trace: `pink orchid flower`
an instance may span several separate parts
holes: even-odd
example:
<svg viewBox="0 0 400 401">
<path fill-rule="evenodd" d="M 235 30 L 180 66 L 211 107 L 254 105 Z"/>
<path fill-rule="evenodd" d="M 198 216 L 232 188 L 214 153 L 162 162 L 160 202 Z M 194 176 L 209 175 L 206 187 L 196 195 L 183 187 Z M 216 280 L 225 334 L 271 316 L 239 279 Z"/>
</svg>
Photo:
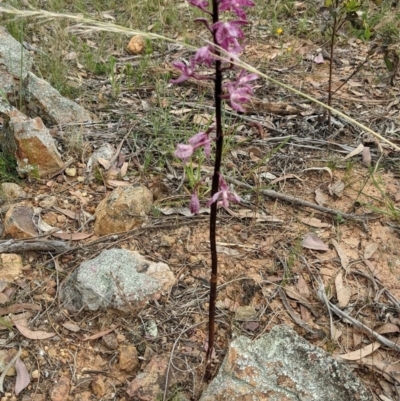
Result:
<svg viewBox="0 0 400 401">
<path fill-rule="evenodd" d="M 231 11 L 235 13 L 238 17 L 242 19 L 246 19 L 246 15 L 242 8 L 242 7 L 251 6 L 249 7 L 254 6 L 254 3 L 250 0 L 221 0 L 219 4 L 219 11 Z"/>
<path fill-rule="evenodd" d="M 240 202 L 241 200 L 239 196 L 231 191 L 228 185 L 220 173 L 219 178 L 219 188 L 220 190 L 214 194 L 212 198 L 208 201 L 207 206 L 209 206 L 215 202 L 218 201 L 218 206 L 222 206 L 226 208 L 229 207 L 229 203 L 230 201 L 236 203 Z M 217 200 L 221 198 L 220 202 Z"/>
</svg>

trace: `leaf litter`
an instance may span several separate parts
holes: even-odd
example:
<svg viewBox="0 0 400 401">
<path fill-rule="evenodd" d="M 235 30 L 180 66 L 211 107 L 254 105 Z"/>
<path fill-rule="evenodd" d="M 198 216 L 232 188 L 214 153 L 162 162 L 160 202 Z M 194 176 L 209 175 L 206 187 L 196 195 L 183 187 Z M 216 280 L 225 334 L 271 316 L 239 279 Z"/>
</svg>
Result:
<svg viewBox="0 0 400 401">
<path fill-rule="evenodd" d="M 359 223 L 345 222 L 309 208 L 271 199 L 262 195 L 252 171 L 259 171 L 269 179 L 280 178 L 272 184 L 288 195 L 306 199 L 311 203 L 347 211 L 354 210 L 368 212 L 368 205 L 388 213 L 399 206 L 396 196 L 399 192 L 395 169 L 388 169 L 382 176 L 383 190 L 370 182 L 368 169 L 360 163 L 349 172 L 342 158 L 358 150 L 350 157 L 357 163 L 360 149 L 357 136 L 342 130 L 335 143 L 327 142 L 319 120 L 312 120 L 314 110 L 304 108 L 299 115 L 311 118 L 285 117 L 284 111 L 297 113 L 297 109 L 288 107 L 282 102 L 272 113 L 270 107 L 278 98 L 270 102 L 256 103 L 255 113 L 262 116 L 257 138 L 250 131 L 241 133 L 243 140 L 231 143 L 236 157 L 227 156 L 227 163 L 235 167 L 235 178 L 252 184 L 257 196 L 244 189 L 245 204 L 230 211 L 219 210 L 219 241 L 225 252 L 220 254 L 221 272 L 219 279 L 218 320 L 225 323 L 219 329 L 217 358 L 226 349 L 231 333 L 242 329 L 241 333 L 255 338 L 274 324 L 288 324 L 319 346 L 330 336 L 335 340 L 333 354 L 345 356 L 362 368 L 367 367 L 389 381 L 399 369 L 393 349 L 400 325 L 398 303 L 400 292 L 397 283 L 399 238 L 395 230 L 398 225 L 388 214 L 381 213 L 378 221 L 369 220 Z M 122 89 L 120 109 L 112 113 L 116 119 L 129 114 L 134 109 L 138 119 L 133 124 L 122 119 L 116 124 L 111 123 L 85 128 L 85 142 L 98 148 L 106 142 L 115 142 L 112 157 L 100 161 L 100 169 L 113 171 L 115 178 L 105 177 L 104 182 L 91 185 L 68 176 L 43 185 L 39 182 L 29 184 L 31 195 L 51 191 L 67 194 L 54 210 L 59 219 L 54 226 L 61 231 L 67 223 L 65 241 L 76 240 L 75 251 L 57 257 L 56 269 L 49 269 L 53 261 L 48 258 L 45 270 L 37 258 L 27 257 L 29 267 L 15 285 L 15 304 L 4 306 L 3 341 L 11 329 L 16 337 L 25 333 L 32 354 L 41 355 L 44 349 L 65 375 L 76 381 L 70 370 L 70 366 L 91 381 L 91 369 L 120 379 L 107 378 L 122 398 L 124 383 L 130 376 L 118 368 L 118 351 L 101 352 L 105 336 L 114 334 L 120 343 L 132 342 L 137 346 L 143 370 L 149 353 L 168 353 L 178 360 L 184 347 L 191 348 L 188 375 L 179 374 L 182 386 L 190 394 L 200 395 L 201 386 L 193 388 L 193 375 L 200 376 L 206 336 L 207 284 L 209 277 L 207 218 L 198 220 L 187 231 L 185 226 L 192 217 L 186 206 L 185 191 L 189 188 L 178 165 L 170 163 L 173 172 L 169 177 L 161 170 L 146 172 L 144 157 L 149 141 L 157 138 L 144 122 L 139 128 L 137 121 L 147 121 L 156 102 L 144 91 L 139 98 L 129 98 L 129 91 Z M 180 279 L 169 295 L 148 305 L 137 315 L 122 316 L 111 311 L 98 314 L 83 311 L 75 315 L 66 314 L 58 304 L 56 295 L 46 283 L 46 278 L 54 279 L 59 286 L 63 275 L 74 269 L 82 261 L 99 253 L 105 245 L 138 249 L 158 260 L 166 260 Z M 144 230 L 98 239 L 85 238 L 77 210 L 82 207 L 87 213 L 94 214 L 96 203 L 103 199 L 107 189 L 136 182 L 155 183 L 159 175 L 168 192 L 156 208 L 163 216 L 153 215 Z M 368 119 L 380 133 L 386 130 L 381 115 L 399 112 L 393 102 L 389 108 L 377 85 L 369 88 L 377 99 L 364 92 L 364 79 L 372 78 L 368 76 L 355 78 L 338 95 L 343 109 L 360 117 L 359 104 L 369 110 Z M 325 96 L 326 74 L 314 71 L 311 75 L 289 74 L 286 79 L 295 86 L 299 84 L 316 97 Z M 185 118 L 200 124 L 208 119 L 210 115 L 179 104 L 166 93 L 162 104 L 174 106 L 170 116 L 176 129 Z M 288 70 L 279 63 L 284 48 L 277 42 L 269 52 L 264 50 L 265 39 L 249 49 L 249 58 L 274 53 L 267 61 L 270 72 L 279 74 Z M 365 43 L 350 43 L 345 65 L 337 68 L 338 80 L 346 78 L 348 65 L 368 50 Z M 257 320 L 233 326 L 232 317 L 239 306 L 250 306 L 257 311 Z M 377 162 L 376 146 L 364 143 L 361 152 L 365 166 Z M 185 101 L 206 93 L 207 86 L 190 87 L 190 82 L 181 95 Z M 142 325 L 151 318 L 156 324 L 160 335 L 150 340 L 144 337 Z M 274 153 L 273 144 L 283 140 L 275 137 L 277 129 L 292 136 L 287 146 Z M 305 55 L 307 44 L 303 39 L 292 38 L 294 56 Z M 111 159 L 119 155 L 118 146 L 124 141 L 129 144 L 122 149 L 132 158 L 126 164 Z M 356 323 L 361 314 L 367 315 L 374 328 L 372 333 Z M 317 297 L 318 277 L 322 282 L 329 301 L 328 306 Z M 170 249 L 161 245 L 163 235 L 175 236 L 178 240 Z M 325 165 L 328 144 L 333 151 L 329 154 L 339 168 L 330 168 Z M 84 157 L 76 162 L 94 178 L 89 161 Z M 384 397 L 373 376 L 369 378 L 364 372 L 363 378 Z M 328 310 L 331 304 L 336 307 L 330 311 L 337 314 L 331 333 Z M 134 139 L 121 140 L 133 126 L 137 129 Z M 329 62 L 318 52 L 316 68 Z M 51 383 L 44 379 L 39 390 L 46 393 Z M 392 343 L 374 342 L 377 333 Z M 265 166 L 258 166 L 265 154 L 271 154 Z M 387 203 L 380 193 L 385 193 L 397 203 Z M 388 356 L 386 361 L 376 350 L 379 345 Z M 55 366 L 45 362 L 46 368 L 57 374 Z M 308 233 L 305 225 L 318 229 L 317 233 Z M 58 330 L 51 339 L 40 338 L 54 333 L 53 327 Z M 210 170 L 206 164 L 200 171 L 206 175 Z M 31 295 L 21 290 L 25 285 L 32 290 Z M 32 362 L 26 357 L 20 360 L 27 365 Z M 177 332 L 182 334 L 174 348 Z M 154 223 L 160 224 L 157 230 L 150 229 Z M 123 99 L 130 101 L 124 110 Z M 239 120 L 246 129 L 247 120 Z M 249 138 L 255 142 L 246 148 Z M 41 214 L 45 222 L 48 211 Z M 292 103 L 302 103 L 294 97 Z M 155 149 L 160 155 L 165 149 Z M 93 347 L 83 347 L 89 341 Z M 343 354 L 343 347 L 350 352 Z"/>
</svg>

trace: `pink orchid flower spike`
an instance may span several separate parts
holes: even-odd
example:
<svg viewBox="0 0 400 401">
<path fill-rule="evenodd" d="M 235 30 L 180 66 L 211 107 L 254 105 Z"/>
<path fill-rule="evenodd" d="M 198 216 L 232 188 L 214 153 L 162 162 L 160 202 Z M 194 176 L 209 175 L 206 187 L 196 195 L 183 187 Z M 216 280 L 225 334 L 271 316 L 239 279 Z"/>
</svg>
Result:
<svg viewBox="0 0 400 401">
<path fill-rule="evenodd" d="M 246 19 L 246 15 L 242 8 L 243 7 L 250 7 L 254 6 L 254 2 L 249 0 L 221 0 L 219 3 L 219 11 L 231 11 L 235 13 L 238 17 L 244 20 Z"/>
<path fill-rule="evenodd" d="M 193 136 L 188 140 L 189 144 L 178 144 L 176 150 L 174 154 L 177 157 L 181 159 L 186 163 L 187 161 L 192 155 L 197 148 L 204 147 L 205 154 L 207 158 L 210 156 L 211 148 L 211 138 L 209 137 L 209 133 L 205 132 L 199 132 Z"/>
<path fill-rule="evenodd" d="M 198 214 L 200 210 L 200 204 L 197 193 L 195 192 L 194 192 L 191 197 L 191 198 L 189 206 L 190 212 L 193 214 Z"/>
<path fill-rule="evenodd" d="M 240 198 L 238 195 L 231 191 L 228 185 L 220 173 L 219 175 L 219 191 L 213 195 L 213 197 L 208 201 L 207 206 L 209 206 L 215 202 L 218 201 L 218 206 L 222 206 L 226 208 L 229 207 L 229 202 L 238 203 L 242 200 Z M 217 200 L 221 198 L 220 202 Z"/>
</svg>

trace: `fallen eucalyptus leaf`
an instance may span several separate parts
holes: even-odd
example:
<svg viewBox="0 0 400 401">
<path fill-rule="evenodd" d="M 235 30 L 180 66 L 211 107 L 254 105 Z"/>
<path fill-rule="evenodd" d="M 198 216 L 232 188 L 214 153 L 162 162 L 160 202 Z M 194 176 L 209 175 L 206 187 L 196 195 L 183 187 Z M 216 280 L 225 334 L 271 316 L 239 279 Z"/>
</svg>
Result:
<svg viewBox="0 0 400 401">
<path fill-rule="evenodd" d="M 302 246 L 305 248 L 314 250 L 327 251 L 329 250 L 329 247 L 319 239 L 317 235 L 313 233 L 308 233 L 302 242 Z"/>
<path fill-rule="evenodd" d="M 25 365 L 22 360 L 18 358 L 15 363 L 16 377 L 15 389 L 14 389 L 16 396 L 30 384 L 30 376 L 28 371 Z"/>
</svg>

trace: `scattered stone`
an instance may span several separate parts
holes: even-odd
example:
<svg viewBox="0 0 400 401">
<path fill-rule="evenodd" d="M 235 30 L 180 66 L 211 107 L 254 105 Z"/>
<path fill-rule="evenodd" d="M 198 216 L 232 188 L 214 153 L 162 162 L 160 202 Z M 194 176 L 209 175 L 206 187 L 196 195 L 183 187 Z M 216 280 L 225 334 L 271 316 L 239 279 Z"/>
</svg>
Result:
<svg viewBox="0 0 400 401">
<path fill-rule="evenodd" d="M 92 393 L 89 391 L 85 391 L 75 395 L 74 400 L 75 401 L 91 401 L 93 400 Z"/>
<path fill-rule="evenodd" d="M 117 349 L 119 344 L 116 336 L 114 333 L 110 333 L 110 334 L 103 336 L 103 338 L 102 339 L 107 348 L 111 350 L 115 350 Z"/>
<path fill-rule="evenodd" d="M 17 162 L 17 171 L 21 176 L 30 175 L 42 177 L 57 172 L 63 166 L 63 162 L 52 137 L 40 118 L 38 117 L 31 119 L 16 109 L 0 102 L 0 115 L 3 119 L 4 140 L 3 149 L 10 154 L 15 155 Z"/>
<path fill-rule="evenodd" d="M 160 240 L 160 246 L 167 247 L 172 247 L 175 243 L 176 242 L 174 237 L 166 235 L 163 235 Z"/>
<path fill-rule="evenodd" d="M 65 169 L 65 173 L 66 175 L 71 177 L 75 177 L 77 173 L 77 169 L 74 167 L 70 167 L 72 168 L 67 168 Z"/>
<path fill-rule="evenodd" d="M 144 217 L 151 211 L 153 199 L 152 193 L 144 186 L 134 186 L 118 187 L 106 198 L 100 202 L 96 209 L 96 219 L 94 227 L 94 232 L 100 236 L 118 232 L 128 231 L 142 224 Z"/>
<path fill-rule="evenodd" d="M 94 165 L 98 164 L 98 160 L 101 159 L 108 161 L 110 161 L 114 154 L 115 154 L 116 150 L 111 144 L 107 143 L 106 143 L 102 145 L 102 146 L 95 150 L 89 159 L 87 163 L 89 171 Z"/>
<path fill-rule="evenodd" d="M 106 388 L 105 383 L 101 376 L 99 374 L 92 379 L 91 385 L 94 395 L 98 397 L 102 397 L 106 392 Z"/>
<path fill-rule="evenodd" d="M 4 237 L 6 238 L 19 239 L 30 238 L 34 237 L 38 235 L 36 228 L 33 223 L 32 219 L 33 219 L 34 210 L 30 207 L 22 205 L 16 205 L 11 206 L 7 212 L 4 219 Z"/>
<path fill-rule="evenodd" d="M 146 335 L 150 337 L 155 338 L 158 336 L 158 329 L 156 321 L 152 319 L 151 319 L 146 323 L 145 328 Z"/>
<path fill-rule="evenodd" d="M 64 283 L 61 288 L 60 295 L 66 309 L 75 311 L 83 309 L 90 310 L 97 310 L 101 308 L 113 307 L 122 310 L 129 310 L 133 307 L 141 308 L 155 294 L 161 291 L 167 291 L 175 281 L 175 276 L 166 263 L 156 263 L 146 259 L 138 253 L 122 249 L 111 249 L 103 251 L 99 256 L 91 260 L 84 261 Z"/>
<path fill-rule="evenodd" d="M 127 393 L 132 401 L 152 401 L 157 400 L 160 396 L 162 397 L 165 386 L 169 360 L 165 357 L 161 356 L 154 356 L 146 367 L 142 373 L 138 374 L 134 380 L 128 385 Z"/>
<path fill-rule="evenodd" d="M 287 326 L 275 326 L 268 335 L 262 337 L 255 341 L 242 336 L 233 341 L 217 375 L 201 397 L 199 401 L 220 401 L 224 400 L 237 401 L 251 400 L 288 401 L 372 401 L 372 396 L 357 377 L 342 363 L 334 359 L 326 352 L 310 344 Z"/>
<path fill-rule="evenodd" d="M 32 401 L 45 401 L 45 395 L 43 394 L 32 394 Z"/>
<path fill-rule="evenodd" d="M 121 345 L 119 348 L 119 365 L 120 369 L 130 373 L 135 371 L 138 368 L 139 364 L 138 355 L 137 350 L 134 345 Z"/>
<path fill-rule="evenodd" d="M 55 196 L 46 196 L 46 197 L 42 199 L 39 201 L 39 205 L 41 208 L 48 209 L 52 208 L 53 206 L 57 206 L 58 204 L 57 197 Z"/>
<path fill-rule="evenodd" d="M 39 370 L 35 369 L 37 370 L 32 371 L 31 375 L 32 379 L 39 379 L 40 375 L 40 374 Z"/>
<path fill-rule="evenodd" d="M 30 113 L 34 115 L 40 115 L 46 122 L 49 126 L 62 124 L 91 122 L 96 119 L 91 113 L 73 101 L 64 97 L 46 81 L 29 72 L 29 73 L 25 82 L 25 98 L 26 106 Z"/>
<path fill-rule="evenodd" d="M 143 52 L 145 45 L 145 43 L 143 37 L 140 35 L 136 35 L 132 37 L 127 46 L 127 48 L 128 52 L 134 55 L 137 55 Z"/>
<path fill-rule="evenodd" d="M 0 191 L 0 195 L 3 199 L 7 201 L 11 201 L 20 198 L 25 198 L 26 196 L 26 192 L 18 185 L 14 183 L 2 183 L 1 186 Z"/>
<path fill-rule="evenodd" d="M 10 282 L 14 282 L 16 277 L 18 277 L 22 272 L 22 260 L 20 255 L 16 254 L 12 254 L 2 253 L 0 256 L 0 280 Z"/>
<path fill-rule="evenodd" d="M 50 390 L 49 393 L 51 401 L 66 401 L 69 395 L 70 389 L 70 379 L 64 376 L 59 379 Z"/>
<path fill-rule="evenodd" d="M 235 312 L 235 320 L 242 321 L 251 321 L 256 319 L 257 317 L 257 311 L 251 306 L 238 306 Z"/>
<path fill-rule="evenodd" d="M 32 394 L 32 401 L 45 401 L 45 395 L 43 394 Z"/>
</svg>

